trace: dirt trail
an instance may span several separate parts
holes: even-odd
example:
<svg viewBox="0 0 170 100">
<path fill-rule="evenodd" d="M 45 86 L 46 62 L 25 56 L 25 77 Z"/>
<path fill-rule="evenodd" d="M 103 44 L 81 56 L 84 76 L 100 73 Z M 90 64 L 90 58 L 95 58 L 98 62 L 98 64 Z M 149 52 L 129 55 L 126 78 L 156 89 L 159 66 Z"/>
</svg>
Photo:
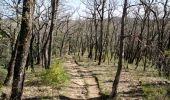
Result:
<svg viewBox="0 0 170 100">
<path fill-rule="evenodd" d="M 92 100 L 90 99 L 94 100 L 98 100 L 100 97 L 100 92 L 98 83 L 96 79 L 92 74 L 92 72 L 83 67 L 79 66 L 72 60 L 72 61 L 69 60 L 63 64 L 65 68 L 71 76 L 71 79 L 69 85 L 65 87 L 61 94 L 61 96 L 62 94 L 61 99 L 67 100 L 65 99 L 74 100 Z"/>
</svg>

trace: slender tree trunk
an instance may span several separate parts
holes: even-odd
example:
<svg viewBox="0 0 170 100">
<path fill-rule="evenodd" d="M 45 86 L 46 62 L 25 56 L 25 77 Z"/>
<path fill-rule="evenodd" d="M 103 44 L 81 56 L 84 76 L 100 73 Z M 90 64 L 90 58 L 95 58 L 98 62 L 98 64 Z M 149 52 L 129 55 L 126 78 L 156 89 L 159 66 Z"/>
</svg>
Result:
<svg viewBox="0 0 170 100">
<path fill-rule="evenodd" d="M 108 62 L 109 65 L 109 55 L 108 57 L 109 53 L 109 44 L 110 38 L 109 40 L 110 34 L 110 25 L 111 19 L 110 14 L 111 16 L 111 12 L 110 8 L 111 10 L 111 6 L 109 3 L 108 17 L 107 21 L 107 25 L 105 37 L 105 41 L 104 44 L 105 42 L 104 48 L 105 46 L 104 59 L 103 57 L 103 62 L 105 62 L 107 56 Z M 110 1 L 109 2 L 110 4 Z"/>
<path fill-rule="evenodd" d="M 47 69 L 51 68 L 50 67 L 52 56 L 52 39 L 53 35 L 54 25 L 56 14 L 56 10 L 58 9 L 56 9 L 58 5 L 59 1 L 60 0 L 51 0 L 51 8 L 52 6 L 51 11 L 51 21 L 49 33 L 46 41 L 43 47 L 43 51 L 44 55 L 43 53 L 44 57 L 44 62 L 43 60 L 45 68 Z"/>
<path fill-rule="evenodd" d="M 29 53 L 27 58 L 26 67 L 25 65 L 26 69 L 27 71 L 29 66 L 30 66 L 32 71 L 34 71 L 34 63 L 33 50 L 33 44 L 34 40 L 34 36 L 33 34 L 31 40 L 30 44 Z"/>
<path fill-rule="evenodd" d="M 123 50 L 123 46 L 124 32 L 125 23 L 125 19 L 127 12 L 127 6 L 128 2 L 127 1 L 129 0 L 124 0 L 124 5 L 122 17 L 121 24 L 121 28 L 120 41 L 120 45 L 119 50 L 120 48 L 119 55 L 119 59 L 117 71 L 114 82 L 113 81 L 112 91 L 110 97 L 111 99 L 115 97 L 117 93 L 117 89 L 120 78 L 121 73 L 122 69 L 122 62 L 123 54 L 122 56 Z"/>
<path fill-rule="evenodd" d="M 33 44 L 35 35 L 33 35 L 31 39 L 30 48 L 30 62 L 31 70 L 34 71 L 34 63 L 33 50 Z"/>
<path fill-rule="evenodd" d="M 17 52 L 16 55 L 14 70 L 14 74 L 12 88 L 10 100 L 21 100 L 22 95 L 23 91 L 24 80 L 25 76 L 25 67 L 26 63 L 29 50 L 30 42 L 32 35 L 31 33 L 32 29 L 32 24 L 33 14 L 34 6 L 33 8 L 34 2 L 34 0 L 24 0 L 23 3 L 23 9 L 22 18 L 21 29 L 17 39 L 18 39 L 18 44 L 17 42 L 18 46 L 16 47 L 15 47 Z"/>
<path fill-rule="evenodd" d="M 17 45 L 17 41 L 15 37 L 16 29 L 14 29 L 14 31 L 11 42 L 10 45 L 11 43 L 11 51 L 12 51 L 10 60 L 8 66 L 8 72 L 3 85 L 6 86 L 10 86 L 12 83 L 13 78 L 14 68 L 16 56 L 17 50 L 16 52 Z M 17 27 L 19 27 L 19 22 L 17 22 Z M 17 5 L 20 3 L 19 1 Z"/>
<path fill-rule="evenodd" d="M 103 28 L 104 14 L 104 9 L 106 0 L 103 0 L 102 3 L 101 15 L 100 24 L 100 32 L 99 45 L 99 60 L 98 65 L 102 64 L 101 63 L 103 52 Z"/>
<path fill-rule="evenodd" d="M 37 35 L 38 34 L 37 38 L 38 38 L 37 42 L 38 40 L 37 45 L 37 49 L 38 53 L 37 58 L 37 64 L 36 62 L 37 65 L 41 63 L 41 52 L 40 47 L 41 49 L 40 44 L 40 33 L 38 31 Z"/>
<path fill-rule="evenodd" d="M 60 57 L 62 57 L 63 53 L 62 55 L 63 51 L 64 43 L 66 36 L 67 33 L 65 33 L 63 38 L 62 41 L 60 49 Z"/>
<path fill-rule="evenodd" d="M 17 44 L 16 42 L 13 52 L 12 50 L 12 57 L 11 55 L 10 61 L 8 65 L 8 72 L 6 78 L 4 82 L 4 86 L 8 86 L 12 84 L 12 80 L 14 71 L 14 68 L 16 56 L 17 50 L 16 52 Z"/>
<path fill-rule="evenodd" d="M 93 19 L 89 21 L 91 21 L 90 24 L 90 33 L 89 46 L 89 51 L 88 58 L 92 59 L 93 55 L 93 43 L 94 45 L 93 40 L 93 20 Z"/>
<path fill-rule="evenodd" d="M 52 43 L 53 37 L 52 39 L 53 35 L 54 25 L 56 14 L 56 10 L 58 9 L 55 9 L 59 7 L 57 7 L 58 5 L 59 0 L 51 0 L 52 11 L 51 14 L 52 12 L 51 18 L 51 22 L 49 34 L 49 46 L 48 50 L 49 48 L 48 53 L 48 65 L 47 66 L 49 67 L 51 63 L 52 53 Z"/>
<path fill-rule="evenodd" d="M 97 20 L 98 22 L 97 17 L 97 12 L 96 14 L 97 10 L 96 12 L 97 8 L 97 5 L 95 1 L 94 3 L 94 23 L 95 37 L 95 56 L 94 60 L 96 61 L 98 56 L 98 23 Z"/>
<path fill-rule="evenodd" d="M 66 34 L 65 32 L 61 43 L 60 52 L 60 57 L 62 57 L 63 53 L 63 49 L 65 42 L 65 40 L 67 36 L 68 32 L 66 32 Z M 67 27 L 68 29 L 68 24 Z"/>
</svg>

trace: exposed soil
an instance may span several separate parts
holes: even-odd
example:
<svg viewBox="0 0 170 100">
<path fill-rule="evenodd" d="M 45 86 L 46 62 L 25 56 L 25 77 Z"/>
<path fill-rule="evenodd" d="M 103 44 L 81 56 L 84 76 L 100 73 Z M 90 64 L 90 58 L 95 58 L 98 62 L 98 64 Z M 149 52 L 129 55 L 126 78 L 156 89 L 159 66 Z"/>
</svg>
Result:
<svg viewBox="0 0 170 100">
<path fill-rule="evenodd" d="M 61 97 L 61 99 L 66 100 L 66 99 L 73 100 L 87 100 L 91 99 L 95 100 L 93 99 L 99 100 L 101 96 L 100 94 L 99 85 L 96 79 L 93 75 L 92 72 L 87 69 L 87 68 L 79 66 L 75 63 L 73 59 L 72 60 L 72 61 L 69 60 L 63 64 L 64 66 L 64 67 L 70 75 L 71 77 L 70 84 L 68 86 L 64 87 L 62 91 L 60 91 Z"/>
<path fill-rule="evenodd" d="M 27 74 L 25 83 L 23 96 L 23 100 L 42 100 L 40 99 L 47 100 L 107 100 L 109 95 L 111 92 L 112 85 L 115 75 L 116 71 L 116 67 L 112 64 L 108 64 L 104 63 L 103 64 L 99 66 L 94 62 L 86 59 L 81 61 L 77 63 L 71 56 L 68 56 L 65 60 L 63 64 L 64 69 L 70 74 L 70 79 L 71 77 L 69 84 L 65 85 L 59 89 L 54 88 L 51 86 L 47 86 L 42 84 L 38 77 L 36 77 L 32 74 Z M 134 70 L 133 68 L 125 69 L 125 68 L 122 70 L 120 82 L 118 86 L 118 94 L 117 99 L 120 100 L 143 100 L 144 95 L 142 87 L 143 84 L 158 85 L 158 86 L 165 85 L 169 85 L 170 81 L 164 78 L 156 76 L 155 74 L 156 74 L 155 70 L 151 70 L 149 69 L 145 72 L 140 69 L 138 70 Z M 6 87 L 1 88 L 9 94 L 10 93 L 10 89 Z"/>
<path fill-rule="evenodd" d="M 116 71 L 116 67 L 113 65 L 104 63 L 98 67 L 97 62 L 95 63 L 92 61 L 86 59 L 84 60 L 83 58 L 82 62 L 78 62 L 78 65 L 73 62 L 75 61 L 70 61 L 68 60 L 70 59 L 74 59 L 70 58 L 68 59 L 67 60 L 68 62 L 63 65 L 65 65 L 65 69 L 71 74 L 72 80 L 71 78 L 71 83 L 67 88 L 69 88 L 68 90 L 66 89 L 65 92 L 65 96 L 67 97 L 79 99 L 81 100 L 84 99 L 96 98 L 99 97 L 97 100 L 104 100 L 108 99 L 110 92 L 111 94 L 112 85 L 115 75 Z M 149 69 L 146 71 L 141 70 L 143 69 L 135 70 L 131 68 L 127 69 L 123 68 L 121 75 L 120 82 L 118 86 L 118 94 L 117 99 L 124 100 L 143 100 L 145 95 L 143 90 L 142 87 L 143 84 L 152 84 L 165 85 L 169 85 L 170 81 L 164 78 L 156 76 L 153 76 L 158 73 L 155 70 Z M 90 86 L 92 84 L 95 86 Z M 69 87 L 72 87 L 71 90 Z"/>
</svg>

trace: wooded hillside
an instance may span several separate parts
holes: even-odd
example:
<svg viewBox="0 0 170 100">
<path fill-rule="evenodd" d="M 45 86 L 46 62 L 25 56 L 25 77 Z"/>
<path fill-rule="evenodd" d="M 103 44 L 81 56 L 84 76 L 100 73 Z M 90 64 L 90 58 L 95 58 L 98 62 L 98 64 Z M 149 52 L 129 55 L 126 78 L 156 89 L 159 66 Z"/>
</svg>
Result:
<svg viewBox="0 0 170 100">
<path fill-rule="evenodd" d="M 0 84 L 0 95 L 3 100 L 22 100 L 48 99 L 73 100 L 99 100 L 126 99 L 131 100 L 135 99 L 162 100 L 166 100 L 170 99 L 170 30 L 170 0 L 1 0 L 0 3 Z"/>
</svg>

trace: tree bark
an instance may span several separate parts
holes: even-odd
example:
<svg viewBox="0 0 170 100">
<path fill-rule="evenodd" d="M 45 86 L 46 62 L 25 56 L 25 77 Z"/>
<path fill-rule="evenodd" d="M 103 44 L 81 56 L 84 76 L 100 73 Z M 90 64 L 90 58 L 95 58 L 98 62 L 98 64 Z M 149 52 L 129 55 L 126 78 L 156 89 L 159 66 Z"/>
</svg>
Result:
<svg viewBox="0 0 170 100">
<path fill-rule="evenodd" d="M 8 65 L 8 72 L 5 80 L 3 85 L 6 86 L 8 86 L 12 84 L 12 80 L 14 71 L 14 68 L 16 56 L 17 50 L 16 52 L 17 44 L 16 42 L 14 50 L 12 51 L 12 55 L 10 59 L 10 61 Z"/>
<path fill-rule="evenodd" d="M 101 17 L 100 22 L 100 31 L 99 44 L 99 60 L 98 65 L 102 64 L 101 63 L 103 51 L 103 28 L 104 24 L 103 26 L 104 16 L 104 9 L 106 1 L 107 0 L 103 0 L 102 5 L 101 14 L 100 19 Z"/>
<path fill-rule="evenodd" d="M 40 47 L 41 49 L 40 44 L 40 32 L 38 32 L 37 35 L 37 53 L 38 51 L 37 59 L 37 63 L 35 64 L 39 65 L 41 62 L 41 52 Z"/>
<path fill-rule="evenodd" d="M 123 54 L 122 56 L 123 51 L 123 47 L 124 33 L 125 22 L 125 18 L 127 13 L 127 7 L 128 1 L 126 0 L 124 0 L 124 5 L 122 17 L 121 24 L 121 28 L 120 41 L 120 45 L 119 50 L 120 48 L 119 55 L 119 59 L 117 71 L 114 82 L 113 81 L 112 91 L 110 97 L 111 99 L 115 97 L 117 93 L 117 89 L 120 78 L 121 73 L 122 69 L 122 62 Z"/>
<path fill-rule="evenodd" d="M 94 17 L 93 15 L 94 19 L 94 24 L 95 38 L 95 56 L 94 60 L 96 61 L 98 56 L 98 25 L 97 12 L 96 14 L 97 10 L 97 4 L 95 0 L 94 2 Z"/>
<path fill-rule="evenodd" d="M 16 51 L 16 56 L 14 68 L 14 74 L 13 79 L 12 90 L 10 100 L 21 100 L 22 95 L 23 91 L 24 80 L 25 76 L 25 67 L 26 63 L 29 50 L 30 42 L 32 35 L 32 24 L 33 14 L 34 6 L 33 8 L 34 2 L 34 0 L 24 0 L 23 3 L 23 11 L 22 16 L 21 29 L 17 39 L 18 39 L 17 45 L 18 44 L 16 48 L 15 46 L 17 53 Z"/>
<path fill-rule="evenodd" d="M 52 38 L 53 40 L 52 36 L 53 38 L 54 23 L 56 15 L 56 10 L 58 9 L 55 9 L 59 7 L 57 7 L 58 5 L 59 0 L 51 0 L 52 11 L 51 14 L 52 12 L 51 18 L 51 22 L 49 34 L 49 46 L 48 50 L 49 48 L 48 53 L 48 65 L 47 66 L 49 67 L 51 63 L 52 51 Z"/>
<path fill-rule="evenodd" d="M 93 43 L 94 45 L 93 40 L 93 20 L 91 20 L 90 25 L 90 38 L 89 43 L 90 41 L 89 46 L 89 51 L 88 58 L 92 59 L 93 55 Z"/>
</svg>

